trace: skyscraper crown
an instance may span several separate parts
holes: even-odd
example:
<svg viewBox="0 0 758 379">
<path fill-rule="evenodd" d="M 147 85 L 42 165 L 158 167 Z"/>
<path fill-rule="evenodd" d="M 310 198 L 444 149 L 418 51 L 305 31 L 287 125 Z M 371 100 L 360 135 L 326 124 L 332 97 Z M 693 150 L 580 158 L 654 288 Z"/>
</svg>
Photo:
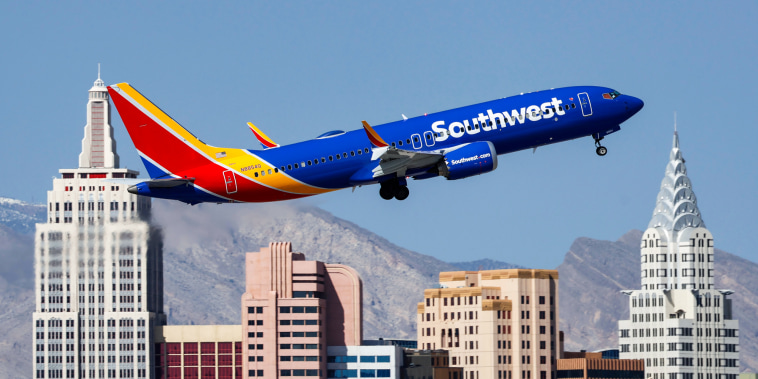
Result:
<svg viewBox="0 0 758 379">
<path fill-rule="evenodd" d="M 656 206 L 648 228 L 663 228 L 675 235 L 680 231 L 689 227 L 705 227 L 704 223 L 697 205 L 697 200 L 692 188 L 691 182 L 687 175 L 686 165 L 679 147 L 678 133 L 675 132 L 670 157 L 657 199 Z"/>
</svg>

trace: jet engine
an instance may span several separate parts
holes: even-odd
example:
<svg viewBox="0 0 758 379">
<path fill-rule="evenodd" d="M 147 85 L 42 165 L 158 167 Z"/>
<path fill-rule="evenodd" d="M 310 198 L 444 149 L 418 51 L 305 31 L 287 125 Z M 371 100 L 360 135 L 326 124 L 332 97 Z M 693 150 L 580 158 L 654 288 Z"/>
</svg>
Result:
<svg viewBox="0 0 758 379">
<path fill-rule="evenodd" d="M 454 150 L 447 152 L 444 157 L 444 161 L 440 163 L 438 168 L 441 176 L 445 177 L 449 180 L 455 180 L 477 175 L 495 170 L 497 167 L 497 155 L 493 144 L 488 141 L 480 141 L 462 145 Z"/>
</svg>

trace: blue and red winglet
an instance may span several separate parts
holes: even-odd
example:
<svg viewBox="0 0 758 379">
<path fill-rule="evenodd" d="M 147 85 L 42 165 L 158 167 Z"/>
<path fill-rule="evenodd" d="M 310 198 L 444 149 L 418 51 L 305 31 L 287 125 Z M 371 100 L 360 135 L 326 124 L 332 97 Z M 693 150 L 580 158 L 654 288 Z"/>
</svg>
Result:
<svg viewBox="0 0 758 379">
<path fill-rule="evenodd" d="M 389 146 L 379 135 L 365 120 L 362 123 L 365 131 L 369 139 L 373 146 L 381 148 L 381 147 L 385 147 Z"/>
<path fill-rule="evenodd" d="M 279 147 L 280 145 L 274 142 L 260 130 L 254 125 L 250 122 L 246 123 L 257 139 L 263 146 L 265 149 L 270 148 Z"/>
</svg>

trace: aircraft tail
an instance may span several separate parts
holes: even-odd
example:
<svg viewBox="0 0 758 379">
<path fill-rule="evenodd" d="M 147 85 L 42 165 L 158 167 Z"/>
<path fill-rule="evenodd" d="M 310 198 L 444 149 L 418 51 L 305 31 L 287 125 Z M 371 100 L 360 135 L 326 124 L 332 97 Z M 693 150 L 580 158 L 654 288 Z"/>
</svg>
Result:
<svg viewBox="0 0 758 379">
<path fill-rule="evenodd" d="M 127 83 L 120 83 L 108 87 L 109 94 L 144 164 L 151 178 L 184 177 L 192 169 L 207 164 L 214 158 L 222 158 L 225 154 L 225 149 L 209 146 L 201 141 Z"/>
</svg>

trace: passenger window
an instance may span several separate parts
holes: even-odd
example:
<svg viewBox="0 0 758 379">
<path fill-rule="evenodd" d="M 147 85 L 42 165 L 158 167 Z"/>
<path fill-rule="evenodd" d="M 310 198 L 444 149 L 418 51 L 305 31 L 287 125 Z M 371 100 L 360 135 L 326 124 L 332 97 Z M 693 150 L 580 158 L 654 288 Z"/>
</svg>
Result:
<svg viewBox="0 0 758 379">
<path fill-rule="evenodd" d="M 260 176 L 259 175 L 258 172 L 255 172 L 254 175 L 256 177 Z"/>
<path fill-rule="evenodd" d="M 324 164 L 326 160 L 323 156 L 321 159 L 322 164 L 323 162 Z"/>
<path fill-rule="evenodd" d="M 274 168 L 274 173 L 278 173 L 278 169 L 276 168 Z"/>
<path fill-rule="evenodd" d="M 287 165 L 287 169 L 290 170 L 292 169 L 292 165 Z"/>
<path fill-rule="evenodd" d="M 261 176 L 265 176 L 265 171 L 261 171 Z"/>
<path fill-rule="evenodd" d="M 403 145 L 403 141 L 401 140 L 399 141 L 398 142 L 398 146 L 402 146 Z"/>
<path fill-rule="evenodd" d="M 318 159 L 314 159 L 313 162 L 313 163 L 317 165 L 318 163 L 319 165 L 319 160 Z"/>
<path fill-rule="evenodd" d="M 396 143 L 394 142 L 392 142 L 391 145 L 392 147 L 396 147 Z"/>
<path fill-rule="evenodd" d="M 298 169 L 299 168 L 297 163 L 295 163 L 294 166 L 295 169 Z"/>
<path fill-rule="evenodd" d="M 414 137 L 414 142 L 419 142 L 419 141 L 418 137 Z"/>
<path fill-rule="evenodd" d="M 346 158 L 347 158 L 347 153 L 344 153 L 343 151 L 343 157 Z"/>
<path fill-rule="evenodd" d="M 330 162 L 333 161 L 333 156 L 328 156 L 328 158 Z"/>
<path fill-rule="evenodd" d="M 368 154 L 369 153 L 369 149 L 368 148 L 364 148 L 364 152 Z"/>
<path fill-rule="evenodd" d="M 308 166 L 312 165 L 312 161 L 310 160 L 308 160 L 307 163 Z"/>
<path fill-rule="evenodd" d="M 409 140 L 408 138 L 406 141 L 407 144 L 410 144 L 411 142 L 410 138 Z"/>
<path fill-rule="evenodd" d="M 301 161 L 300 167 L 305 167 L 306 165 L 304 161 L 302 163 Z"/>
<path fill-rule="evenodd" d="M 357 154 L 360 155 L 362 154 L 362 152 L 359 148 L 359 150 L 357 150 Z"/>
<path fill-rule="evenodd" d="M 281 171 L 285 171 L 285 166 L 281 166 Z"/>
<path fill-rule="evenodd" d="M 268 174 L 271 175 L 272 174 L 272 170 L 270 169 L 268 169 Z"/>
<path fill-rule="evenodd" d="M 338 154 L 335 155 L 336 159 L 341 159 L 341 156 Z"/>
<path fill-rule="evenodd" d="M 573 109 L 577 107 L 576 106 L 573 102 L 571 105 L 572 110 Z"/>
</svg>

